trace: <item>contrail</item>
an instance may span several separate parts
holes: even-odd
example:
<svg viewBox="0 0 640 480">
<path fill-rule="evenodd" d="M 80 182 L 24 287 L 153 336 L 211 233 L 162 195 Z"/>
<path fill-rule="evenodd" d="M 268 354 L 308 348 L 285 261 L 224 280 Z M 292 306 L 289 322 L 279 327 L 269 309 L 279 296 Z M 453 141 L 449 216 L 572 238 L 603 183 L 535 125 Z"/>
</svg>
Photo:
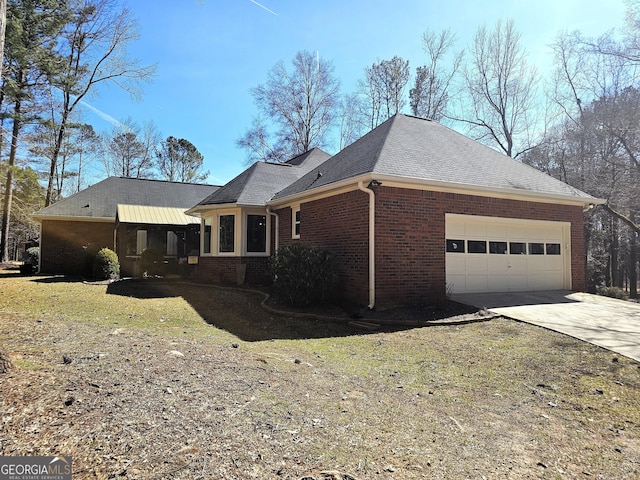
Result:
<svg viewBox="0 0 640 480">
<path fill-rule="evenodd" d="M 270 9 L 254 0 L 250 0 L 251 2 L 265 10 L 274 15 L 277 16 L 278 14 L 271 10 Z"/>
<path fill-rule="evenodd" d="M 122 123 L 104 112 L 96 108 L 85 101 L 81 100 L 80 102 L 95 113 L 100 117 L 115 126 L 121 129 L 127 129 L 127 127 Z"/>
</svg>

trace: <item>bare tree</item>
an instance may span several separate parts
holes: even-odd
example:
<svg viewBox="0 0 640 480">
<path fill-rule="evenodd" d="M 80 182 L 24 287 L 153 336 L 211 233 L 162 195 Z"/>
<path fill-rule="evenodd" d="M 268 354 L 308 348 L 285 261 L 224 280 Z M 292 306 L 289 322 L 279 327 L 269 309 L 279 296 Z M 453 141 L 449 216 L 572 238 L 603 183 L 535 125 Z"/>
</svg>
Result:
<svg viewBox="0 0 640 480">
<path fill-rule="evenodd" d="M 367 119 L 369 129 L 373 129 L 381 123 L 382 93 L 382 87 L 380 84 L 380 79 L 376 72 L 376 66 L 375 64 L 370 67 L 365 68 L 365 78 L 358 83 L 360 93 L 364 99 L 360 104 L 363 117 Z"/>
<path fill-rule="evenodd" d="M 607 200 L 607 204 L 586 214 L 586 240 L 588 257 L 588 275 L 593 291 L 600 285 L 623 286 L 626 280 L 631 296 L 637 296 L 637 240 L 640 230 L 637 219 L 640 214 L 640 188 L 640 133 L 637 126 L 640 122 L 640 92 L 636 87 L 638 80 L 638 65 L 619 52 L 629 51 L 629 47 L 615 39 L 613 31 L 594 39 L 586 38 L 577 32 L 559 34 L 552 46 L 555 60 L 555 72 L 548 96 L 556 107 L 555 124 L 549 130 L 545 141 L 523 160 L 538 165 L 544 165 L 549 173 L 593 195 Z"/>
<path fill-rule="evenodd" d="M 115 175 L 127 178 L 152 178 L 154 165 L 152 155 L 155 150 L 156 145 L 151 145 L 146 142 L 144 133 L 134 121 L 130 118 L 113 128 L 111 132 L 103 136 L 104 150 L 103 165 L 108 176 Z"/>
<path fill-rule="evenodd" d="M 520 43 L 521 36 L 511 19 L 505 23 L 498 21 L 490 32 L 485 25 L 480 27 L 476 33 L 470 51 L 470 64 L 464 71 L 469 111 L 456 119 L 467 124 L 477 139 L 496 146 L 506 154 L 515 158 L 530 148 L 529 136 L 531 127 L 535 125 L 535 115 L 537 84 L 537 73 L 535 67 L 528 65 L 525 52 Z"/>
<path fill-rule="evenodd" d="M 156 149 L 156 164 L 161 174 L 166 180 L 174 182 L 193 183 L 205 181 L 209 174 L 209 171 L 203 171 L 204 160 L 203 156 L 192 143 L 185 139 L 169 136 L 166 140 L 161 142 L 160 148 Z"/>
<path fill-rule="evenodd" d="M 358 83 L 360 91 L 366 99 L 364 105 L 369 124 L 372 129 L 392 116 L 401 112 L 406 104 L 405 91 L 410 76 L 409 63 L 400 57 L 395 56 L 390 60 L 383 60 L 365 69 L 365 78 Z"/>
<path fill-rule="evenodd" d="M 340 107 L 340 116 L 339 120 L 340 124 L 339 133 L 339 150 L 341 150 L 361 137 L 365 121 L 362 115 L 362 107 L 359 95 L 357 94 L 348 94 L 343 96 Z"/>
<path fill-rule="evenodd" d="M 323 147 L 326 141 L 327 135 L 335 120 L 335 111 L 339 97 L 339 83 L 333 75 L 333 66 L 318 56 L 306 51 L 301 51 L 296 54 L 292 62 L 292 69 L 288 71 L 283 61 L 278 62 L 268 73 L 266 83 L 253 89 L 252 94 L 261 116 L 255 119 L 252 127 L 236 142 L 239 147 L 247 150 L 249 161 L 259 160 L 284 161 L 291 157 L 309 150 L 314 147 Z M 268 123 L 275 128 L 275 140 L 271 140 Z"/>
<path fill-rule="evenodd" d="M 445 64 L 448 54 L 455 44 L 456 36 L 447 28 L 438 34 L 428 31 L 423 34 L 423 45 L 428 57 L 428 63 L 423 66 L 417 67 L 414 86 L 410 91 L 410 104 L 413 115 L 440 121 L 445 117 L 450 96 L 450 92 L 454 80 L 459 70 L 464 55 L 463 51 L 455 53 L 449 64 Z"/>
<path fill-rule="evenodd" d="M 128 44 L 138 38 L 137 25 L 127 8 L 119 8 L 118 2 L 114 0 L 73 0 L 73 15 L 64 32 L 60 52 L 65 60 L 65 69 L 51 81 L 60 91 L 62 99 L 57 126 L 57 133 L 51 161 L 45 205 L 50 205 L 53 199 L 56 168 L 70 115 L 85 98 L 101 84 L 111 83 L 127 91 L 135 98 L 139 95 L 142 82 L 149 81 L 155 72 L 155 66 L 142 66 L 135 60 L 128 58 L 126 50 Z"/>
</svg>

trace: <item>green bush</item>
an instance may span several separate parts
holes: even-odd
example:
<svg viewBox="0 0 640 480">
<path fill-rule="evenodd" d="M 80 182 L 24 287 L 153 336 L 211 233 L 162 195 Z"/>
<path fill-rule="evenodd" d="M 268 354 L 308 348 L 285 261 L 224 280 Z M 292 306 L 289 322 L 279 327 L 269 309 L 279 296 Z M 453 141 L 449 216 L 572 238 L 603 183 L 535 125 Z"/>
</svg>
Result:
<svg viewBox="0 0 640 480">
<path fill-rule="evenodd" d="M 628 295 L 626 291 L 621 288 L 617 287 L 609 286 L 602 286 L 597 289 L 597 294 L 603 296 L 624 300 L 628 300 Z"/>
<path fill-rule="evenodd" d="M 23 260 L 25 264 L 36 266 L 39 264 L 39 247 L 30 247 L 24 252 L 23 256 Z"/>
<path fill-rule="evenodd" d="M 140 260 L 140 265 L 142 270 L 146 276 L 150 276 L 159 275 L 163 273 L 164 265 L 164 257 L 163 253 L 159 250 L 154 248 L 147 248 L 142 252 Z"/>
<path fill-rule="evenodd" d="M 34 273 L 37 271 L 39 263 L 39 247 L 29 247 L 22 255 L 23 261 L 23 265 L 20 266 L 20 273 L 29 275 Z"/>
<path fill-rule="evenodd" d="M 99 280 L 113 280 L 118 278 L 120 273 L 120 266 L 117 254 L 113 251 L 107 248 L 102 248 L 96 255 L 93 264 L 93 277 Z"/>
<path fill-rule="evenodd" d="M 336 277 L 334 256 L 328 251 L 297 244 L 281 247 L 275 256 L 270 259 L 270 267 L 275 294 L 282 298 L 288 299 L 291 304 L 297 306 L 306 306 L 324 303 L 333 289 Z"/>
</svg>

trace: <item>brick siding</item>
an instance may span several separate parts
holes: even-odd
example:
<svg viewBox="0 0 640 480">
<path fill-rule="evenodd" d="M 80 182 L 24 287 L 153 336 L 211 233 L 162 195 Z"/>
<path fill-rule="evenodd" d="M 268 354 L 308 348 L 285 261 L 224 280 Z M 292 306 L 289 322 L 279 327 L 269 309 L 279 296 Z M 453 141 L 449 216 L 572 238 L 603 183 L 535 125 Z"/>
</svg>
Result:
<svg viewBox="0 0 640 480">
<path fill-rule="evenodd" d="M 238 269 L 245 268 L 245 276 L 244 283 L 252 285 L 263 285 L 268 283 L 268 257 L 200 257 L 197 269 L 197 276 L 200 281 L 224 285 L 238 285 Z M 241 265 L 246 265 L 246 267 L 241 267 Z"/>
<path fill-rule="evenodd" d="M 376 190 L 376 305 L 381 308 L 401 303 L 436 303 L 444 298 L 446 293 L 445 240 L 445 213 L 566 222 L 571 222 L 571 266 L 572 289 L 580 291 L 585 289 L 585 254 L 583 232 L 583 212 L 581 207 L 513 200 L 380 186 Z M 339 290 L 345 297 L 364 305 L 368 304 L 368 195 L 360 190 L 301 204 L 301 240 L 291 240 L 291 212 L 289 208 L 279 210 L 280 222 L 280 245 L 285 245 L 295 241 L 333 251 L 338 258 Z"/>
<path fill-rule="evenodd" d="M 280 246 L 297 242 L 314 247 L 328 249 L 337 257 L 337 267 L 339 278 L 337 289 L 343 297 L 354 300 L 360 303 L 368 304 L 368 224 L 369 196 L 359 190 L 320 200 L 301 204 L 300 211 L 301 226 L 299 239 L 291 239 L 291 222 L 292 216 L 290 208 L 282 209 L 277 212 L 280 218 Z"/>
<path fill-rule="evenodd" d="M 43 220 L 41 228 L 41 273 L 54 274 L 86 275 L 90 273 L 90 266 L 87 262 L 87 254 L 94 254 L 103 247 L 114 249 L 114 233 L 115 223 L 105 222 L 98 222 Z"/>
</svg>

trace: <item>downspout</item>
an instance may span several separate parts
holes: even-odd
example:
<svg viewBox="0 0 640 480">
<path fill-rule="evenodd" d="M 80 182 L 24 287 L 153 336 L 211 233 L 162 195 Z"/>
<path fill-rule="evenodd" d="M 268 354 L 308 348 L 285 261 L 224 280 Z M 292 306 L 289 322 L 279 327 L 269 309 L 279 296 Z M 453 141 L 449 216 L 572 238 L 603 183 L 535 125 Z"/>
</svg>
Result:
<svg viewBox="0 0 640 480">
<path fill-rule="evenodd" d="M 368 307 L 371 311 L 375 306 L 375 195 L 374 191 L 364 186 L 363 181 L 358 181 L 358 188 L 369 195 L 369 276 L 369 303 Z"/>
</svg>

